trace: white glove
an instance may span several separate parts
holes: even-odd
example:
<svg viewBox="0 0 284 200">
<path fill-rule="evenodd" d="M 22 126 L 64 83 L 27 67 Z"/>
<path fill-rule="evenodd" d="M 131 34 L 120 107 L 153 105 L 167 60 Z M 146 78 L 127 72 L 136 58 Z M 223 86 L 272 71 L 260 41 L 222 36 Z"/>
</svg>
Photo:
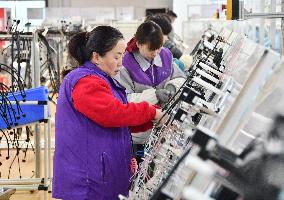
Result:
<svg viewBox="0 0 284 200">
<path fill-rule="evenodd" d="M 176 78 L 169 81 L 165 84 L 164 88 L 168 90 L 168 91 L 172 91 L 170 92 L 175 94 L 185 81 L 187 79 L 180 77 L 178 78 Z"/>
<path fill-rule="evenodd" d="M 193 61 L 193 57 L 187 54 L 188 55 L 184 54 L 180 57 L 180 59 L 179 60 L 184 63 L 185 67 L 185 71 L 189 69 Z"/>
</svg>

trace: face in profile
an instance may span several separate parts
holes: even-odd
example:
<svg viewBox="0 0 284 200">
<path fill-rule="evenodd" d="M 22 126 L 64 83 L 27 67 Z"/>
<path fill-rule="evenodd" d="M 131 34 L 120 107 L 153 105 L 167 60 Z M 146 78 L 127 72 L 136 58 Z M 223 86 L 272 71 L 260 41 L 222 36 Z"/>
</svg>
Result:
<svg viewBox="0 0 284 200">
<path fill-rule="evenodd" d="M 139 50 L 139 52 L 146 60 L 151 61 L 161 52 L 161 48 L 162 48 L 161 46 L 160 48 L 155 50 L 151 50 L 149 49 L 149 45 L 147 44 L 141 44 L 137 43 L 137 46 Z"/>
<path fill-rule="evenodd" d="M 119 72 L 122 66 L 122 61 L 123 55 L 125 51 L 126 47 L 126 42 L 123 40 L 119 40 L 115 47 L 114 45 L 113 50 L 108 51 L 104 56 L 101 56 L 97 54 L 94 52 L 93 56 L 96 61 L 95 62 L 100 69 L 101 69 L 107 74 L 112 77 L 116 76 Z"/>
</svg>

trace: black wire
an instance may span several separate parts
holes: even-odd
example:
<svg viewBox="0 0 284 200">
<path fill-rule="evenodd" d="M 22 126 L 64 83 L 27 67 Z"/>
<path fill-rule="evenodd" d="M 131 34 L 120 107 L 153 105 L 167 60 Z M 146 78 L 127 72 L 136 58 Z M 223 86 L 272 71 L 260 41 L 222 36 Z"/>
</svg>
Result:
<svg viewBox="0 0 284 200">
<path fill-rule="evenodd" d="M 14 86 L 13 88 L 14 78 L 14 74 L 13 69 L 14 69 L 13 65 L 14 61 L 14 33 L 12 33 L 11 49 L 11 67 L 10 65 L 11 73 L 12 90 L 14 93 Z"/>
<path fill-rule="evenodd" d="M 19 106 L 19 102 L 16 97 L 14 93 L 10 91 L 9 86 L 8 88 L 5 84 L 1 84 L 0 82 L 0 86 L 6 88 L 4 89 L 8 90 L 9 93 L 8 94 L 12 95 L 12 96 L 16 103 L 17 112 L 19 116 L 17 118 L 15 115 L 15 111 L 10 101 L 7 97 L 7 93 L 3 94 L 5 95 L 1 95 L 2 97 L 2 99 L 0 99 L 5 101 L 3 102 L 8 102 L 8 104 L 3 104 L 6 105 L 7 105 L 10 111 L 11 109 L 13 112 L 14 117 L 15 121 L 14 119 L 15 122 L 20 116 L 20 112 L 23 113 L 23 112 L 20 105 Z M 12 119 L 11 120 L 12 122 Z"/>
<path fill-rule="evenodd" d="M 5 133 L 1 128 L 0 131 L 2 132 L 2 136 L 3 134 L 6 140 L 7 144 L 8 149 L 7 147 L 8 155 L 6 158 L 7 161 L 10 157 L 10 149 L 9 142 L 8 138 Z"/>
<path fill-rule="evenodd" d="M 60 73 L 56 71 L 55 65 L 52 59 L 52 53 L 55 53 L 55 51 L 50 45 L 46 37 L 41 34 L 43 33 L 38 33 L 38 35 L 41 40 L 45 46 L 47 50 L 46 54 L 47 60 L 46 58 L 46 66 L 44 67 L 47 67 L 49 74 L 50 83 L 53 89 L 52 91 L 52 95 L 51 99 L 55 94 L 59 92 L 60 82 Z M 45 63 L 45 62 L 41 65 L 42 67 Z M 43 69 L 41 71 L 45 70 L 47 69 Z"/>
<path fill-rule="evenodd" d="M 12 62 L 10 66 L 0 63 L 0 71 L 8 73 L 11 77 L 11 85 L 10 87 L 0 82 L 0 114 L 4 122 L 7 126 L 7 128 L 11 128 L 12 124 L 17 125 L 17 121 L 22 113 L 24 117 L 24 114 L 18 100 L 15 95 L 14 91 L 19 91 L 19 95 L 23 98 L 18 99 L 24 101 L 25 101 L 26 94 L 25 89 L 26 85 L 21 75 L 21 62 L 23 61 L 27 63 L 25 74 L 25 80 L 31 80 L 31 76 L 29 75 L 31 71 L 29 68 L 29 64 L 31 52 L 27 50 L 31 47 L 29 40 L 26 40 L 20 37 L 21 32 L 17 31 L 19 20 L 17 20 L 10 28 L 12 32 L 11 43 L 7 48 L 3 49 L 1 53 L 3 54 L 7 49 L 11 48 L 11 60 Z M 19 176 L 22 177 L 21 172 L 20 159 L 19 157 L 20 151 L 25 143 L 27 144 L 25 152 L 25 159 L 26 157 L 29 144 L 30 142 L 33 152 L 34 148 L 32 144 L 30 139 L 30 135 L 33 135 L 27 126 L 26 128 L 27 138 L 24 143 L 20 143 L 20 132 L 15 133 L 15 128 L 8 133 L 6 133 L 1 129 L 2 134 L 1 141 L 4 135 L 6 140 L 8 148 L 8 154 L 6 160 L 10 159 L 10 150 L 11 146 L 16 148 L 16 154 L 9 168 L 8 178 L 10 178 L 10 174 L 12 166 L 17 156 Z M 15 69 L 13 65 L 16 59 L 17 66 Z M 15 101 L 15 104 L 14 104 L 10 101 Z M 11 139 L 10 134 L 14 136 Z M 2 175 L 0 171 L 0 176 Z M 23 49 L 23 52 L 20 50 Z"/>
<path fill-rule="evenodd" d="M 26 96 L 25 91 L 25 84 L 23 78 L 20 76 L 15 77 L 14 74 L 18 75 L 18 71 L 17 73 L 16 69 L 12 68 L 12 70 L 8 65 L 1 63 L 0 64 L 0 71 L 2 71 L 2 70 L 8 73 L 17 80 L 18 87 L 22 97 L 24 98 Z M 9 71 L 10 69 L 11 71 L 11 72 Z M 6 67 L 7 69 L 4 68 Z M 13 85 L 13 81 L 12 84 Z M 11 87 L 13 88 L 15 87 Z"/>
</svg>

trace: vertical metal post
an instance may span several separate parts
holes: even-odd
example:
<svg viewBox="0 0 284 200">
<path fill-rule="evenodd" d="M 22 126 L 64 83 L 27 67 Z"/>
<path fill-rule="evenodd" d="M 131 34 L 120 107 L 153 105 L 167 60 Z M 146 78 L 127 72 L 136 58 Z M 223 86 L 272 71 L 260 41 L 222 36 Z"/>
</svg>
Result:
<svg viewBox="0 0 284 200">
<path fill-rule="evenodd" d="M 271 19 L 270 22 L 270 34 L 269 32 L 270 38 L 269 36 L 270 40 L 270 47 L 273 49 L 275 49 L 276 46 L 275 41 L 276 25 L 276 19 Z M 276 0 L 271 0 L 270 11 L 272 13 L 276 13 Z"/>
<path fill-rule="evenodd" d="M 281 54 L 283 57 L 284 53 L 284 18 L 282 18 L 281 21 Z M 284 10 L 284 0 L 281 0 L 281 11 L 283 14 Z"/>
<path fill-rule="evenodd" d="M 48 170 L 49 188 L 49 191 L 51 191 L 51 186 L 52 180 L 51 182 L 52 178 L 51 169 L 52 168 L 51 163 L 52 159 L 51 154 L 51 133 L 50 129 L 51 129 L 50 117 L 48 115 L 49 109 L 50 107 L 49 102 L 48 100 L 47 109 L 48 107 L 47 116 L 47 120 L 48 118 L 47 125 L 47 144 L 48 150 L 47 148 L 48 152 L 48 166 L 47 170 Z"/>
<path fill-rule="evenodd" d="M 41 176 L 41 146 L 40 142 L 41 138 L 40 133 L 40 126 L 41 125 L 37 124 L 35 126 L 35 132 L 34 136 L 35 144 L 35 176 L 36 178 L 40 178 Z"/>
<path fill-rule="evenodd" d="M 38 33 L 36 30 L 34 33 L 34 40 L 33 45 L 34 49 L 33 56 L 34 54 L 33 59 L 33 67 L 32 67 L 34 71 L 33 78 L 34 78 L 33 87 L 39 87 L 40 85 L 40 66 L 39 59 L 40 61 L 39 56 L 39 46 L 37 45 L 38 43 Z"/>
<path fill-rule="evenodd" d="M 60 70 L 63 65 L 64 61 L 63 59 L 64 59 L 63 47 L 63 43 L 64 37 L 63 39 L 61 35 L 59 41 L 57 44 L 57 74 L 54 74 L 58 77 L 55 77 L 55 79 L 56 83 L 55 83 L 58 87 L 60 84 L 60 72 L 61 72 Z M 56 90 L 58 89 L 59 90 L 59 88 L 56 87 Z M 60 92 L 58 91 L 56 91 L 56 92 Z"/>
<path fill-rule="evenodd" d="M 262 45 L 264 45 L 265 29 L 265 19 L 260 19 L 259 34 L 259 43 Z M 260 3 L 260 13 L 264 13 L 265 11 L 265 0 L 261 0 Z"/>
<path fill-rule="evenodd" d="M 40 72 L 39 53 L 39 48 L 37 44 L 38 40 L 38 35 L 37 31 L 35 31 L 32 45 L 32 66 L 31 68 L 33 80 L 32 86 L 35 88 L 40 86 Z M 41 160 L 41 156 L 40 154 L 41 148 L 40 139 L 41 141 L 40 130 L 40 125 L 36 123 L 35 128 L 34 140 L 35 142 L 35 177 L 38 178 L 41 176 L 41 168 L 40 164 Z"/>
<path fill-rule="evenodd" d="M 48 124 L 46 121 L 44 124 L 44 186 L 48 186 L 49 184 L 48 185 L 49 180 L 49 176 L 48 178 L 50 172 L 49 171 L 49 165 L 50 167 L 49 162 L 50 162 L 49 157 L 49 151 L 48 147 L 49 143 L 49 134 L 51 134 L 47 131 L 49 131 Z M 44 191 L 44 200 L 47 200 L 47 193 L 49 190 L 49 189 L 46 191 Z M 45 111 L 47 108 L 47 106 L 45 106 Z"/>
<path fill-rule="evenodd" d="M 62 51 L 63 53 L 62 48 L 63 50 L 62 46 L 62 42 L 61 37 L 59 41 L 57 44 L 57 70 L 60 75 L 60 66 L 62 66 L 63 60 L 63 56 Z"/>
</svg>

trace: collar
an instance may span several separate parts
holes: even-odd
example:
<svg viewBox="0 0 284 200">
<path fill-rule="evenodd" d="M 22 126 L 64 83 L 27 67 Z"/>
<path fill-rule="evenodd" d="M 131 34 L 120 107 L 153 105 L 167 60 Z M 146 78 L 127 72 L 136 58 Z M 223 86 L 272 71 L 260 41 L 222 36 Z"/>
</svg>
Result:
<svg viewBox="0 0 284 200">
<path fill-rule="evenodd" d="M 153 65 L 157 66 L 158 67 L 162 67 L 162 61 L 159 53 L 154 59 L 152 63 L 152 64 L 142 56 L 139 52 L 140 51 L 136 51 L 134 52 L 133 53 L 135 59 L 138 63 L 141 68 L 144 72 L 148 69 Z"/>
<path fill-rule="evenodd" d="M 106 77 L 109 77 L 105 72 L 101 70 L 98 66 L 90 61 L 85 61 L 87 62 L 83 62 L 85 63 L 82 65 L 89 69 L 94 71 Z"/>
</svg>

